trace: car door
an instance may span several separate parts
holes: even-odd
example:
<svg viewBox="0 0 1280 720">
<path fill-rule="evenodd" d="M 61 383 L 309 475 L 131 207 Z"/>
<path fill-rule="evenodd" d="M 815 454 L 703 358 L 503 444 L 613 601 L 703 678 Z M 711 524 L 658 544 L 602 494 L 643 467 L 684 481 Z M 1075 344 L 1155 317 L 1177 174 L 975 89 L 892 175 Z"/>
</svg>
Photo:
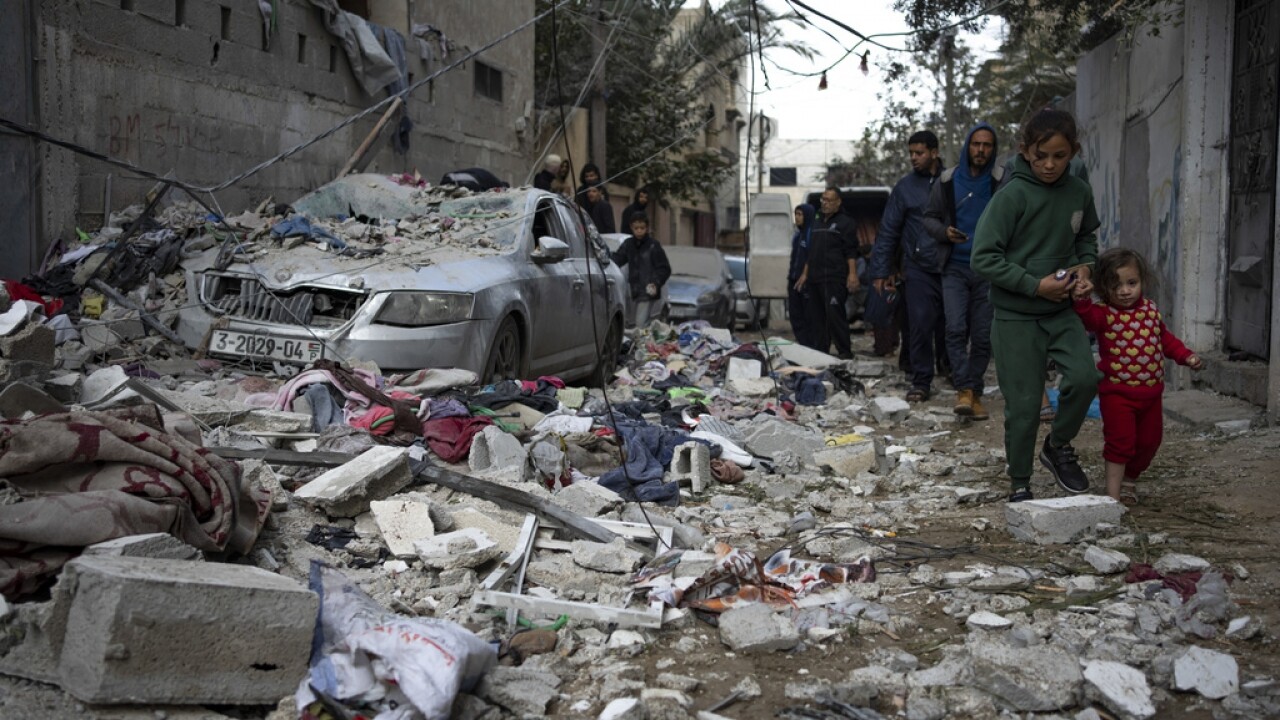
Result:
<svg viewBox="0 0 1280 720">
<path fill-rule="evenodd" d="M 578 311 L 574 308 L 585 303 L 574 294 L 583 292 L 585 286 L 580 278 L 579 267 L 574 261 L 574 250 L 571 238 L 575 235 L 565 223 L 554 199 L 547 197 L 539 200 L 533 225 L 534 241 L 532 247 L 536 256 L 538 238 L 545 235 L 555 238 L 570 245 L 569 254 L 564 260 L 556 262 L 540 262 L 531 257 L 533 268 L 533 285 L 528 304 L 532 329 L 530 340 L 530 375 L 554 374 L 574 365 L 574 357 L 579 354 L 577 330 L 574 326 Z"/>
<path fill-rule="evenodd" d="M 602 339 L 607 326 L 600 324 L 592 327 L 592 312 L 593 308 L 598 323 L 606 308 L 605 281 L 598 262 L 590 267 L 586 229 L 579 214 L 563 200 L 557 200 L 557 209 L 563 225 L 567 228 L 565 241 L 570 245 L 570 261 L 577 275 L 571 287 L 572 313 L 570 320 L 574 331 L 572 339 L 573 350 L 572 363 L 575 368 L 594 364 L 596 355 L 595 336 L 597 331 Z M 592 293 L 588 294 L 587 283 L 591 283 Z"/>
</svg>

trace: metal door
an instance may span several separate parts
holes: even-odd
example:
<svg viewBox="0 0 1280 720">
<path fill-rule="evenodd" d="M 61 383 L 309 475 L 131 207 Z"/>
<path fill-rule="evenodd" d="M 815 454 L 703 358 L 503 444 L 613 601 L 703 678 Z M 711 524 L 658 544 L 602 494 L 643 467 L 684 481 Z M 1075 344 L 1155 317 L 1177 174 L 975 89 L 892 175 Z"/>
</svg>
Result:
<svg viewBox="0 0 1280 720">
<path fill-rule="evenodd" d="M 1244 351 L 1261 358 L 1268 358 L 1270 342 L 1272 263 L 1275 240 L 1276 171 L 1278 93 L 1280 89 L 1280 0 L 1237 0 L 1231 93 L 1230 180 L 1230 200 L 1228 224 L 1228 264 L 1226 336 L 1227 349 Z"/>
<path fill-rule="evenodd" d="M 0 129 L 0 206 L 0 277 L 19 279 L 35 270 L 38 262 L 34 218 L 35 177 L 33 173 L 35 152 L 33 139 Z M 34 115 L 30 110 L 33 92 L 30 35 L 32 9 L 28 1 L 6 3 L 5 19 L 0 24 L 0 66 L 8 69 L 0 73 L 0 117 L 31 125 Z"/>
</svg>

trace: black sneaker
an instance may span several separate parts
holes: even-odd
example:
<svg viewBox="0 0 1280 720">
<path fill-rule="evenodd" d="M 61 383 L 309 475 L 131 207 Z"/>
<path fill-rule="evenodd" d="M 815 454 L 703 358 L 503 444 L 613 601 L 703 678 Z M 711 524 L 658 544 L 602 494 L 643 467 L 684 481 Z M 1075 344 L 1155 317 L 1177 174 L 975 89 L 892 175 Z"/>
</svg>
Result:
<svg viewBox="0 0 1280 720">
<path fill-rule="evenodd" d="M 1013 503 L 1027 501 L 1035 499 L 1029 487 L 1021 487 L 1014 490 L 1008 498 L 1008 503 Z"/>
<path fill-rule="evenodd" d="M 1053 475 L 1058 484 L 1064 491 L 1075 494 L 1083 493 L 1089 490 L 1090 484 L 1079 463 L 1075 452 L 1071 445 L 1055 448 L 1051 446 L 1050 439 L 1046 437 L 1039 458 L 1041 462 Z"/>
</svg>

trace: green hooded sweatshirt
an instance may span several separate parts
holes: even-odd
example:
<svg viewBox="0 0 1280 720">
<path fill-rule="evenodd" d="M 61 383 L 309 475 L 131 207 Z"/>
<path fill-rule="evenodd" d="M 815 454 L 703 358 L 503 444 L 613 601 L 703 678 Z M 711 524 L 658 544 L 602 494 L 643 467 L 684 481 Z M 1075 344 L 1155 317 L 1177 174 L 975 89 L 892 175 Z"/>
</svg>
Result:
<svg viewBox="0 0 1280 720">
<path fill-rule="evenodd" d="M 1043 183 L 1034 173 L 1024 158 L 1019 155 L 1015 159 L 1013 175 L 994 196 L 977 224 L 971 260 L 972 269 L 991 283 L 991 298 L 995 319 L 1026 320 L 1046 317 L 1071 308 L 1071 300 L 1054 302 L 1038 296 L 1036 292 L 1041 279 L 1057 270 L 1095 264 L 1097 257 L 1096 229 L 1100 226 L 1090 185 L 1067 171 L 1052 185 Z"/>
</svg>

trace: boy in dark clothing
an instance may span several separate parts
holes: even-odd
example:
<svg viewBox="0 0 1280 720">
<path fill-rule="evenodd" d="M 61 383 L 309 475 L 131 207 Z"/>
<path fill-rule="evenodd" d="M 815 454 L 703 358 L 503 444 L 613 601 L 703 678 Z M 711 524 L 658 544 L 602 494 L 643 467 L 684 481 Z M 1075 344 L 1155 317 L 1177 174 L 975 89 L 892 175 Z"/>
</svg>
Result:
<svg viewBox="0 0 1280 720">
<path fill-rule="evenodd" d="M 624 209 L 621 216 L 621 226 L 624 230 L 629 230 L 632 218 L 638 213 L 642 213 L 649 217 L 652 213 L 652 195 L 649 187 L 642 187 L 633 195 L 633 202 Z"/>
<path fill-rule="evenodd" d="M 804 271 L 792 287 L 809 293 L 807 317 L 810 323 L 809 335 L 813 342 L 811 347 L 827 353 L 832 343 L 836 345 L 837 356 L 843 359 L 851 358 L 852 354 L 846 306 L 848 295 L 859 287 L 856 261 L 859 255 L 856 224 L 852 218 L 841 211 L 841 197 L 838 188 L 828 187 L 821 195 L 821 217 L 815 223 L 811 234 L 807 260 Z"/>
<path fill-rule="evenodd" d="M 586 195 L 587 201 L 585 207 L 592 219 L 598 231 L 603 234 L 616 232 L 612 207 L 608 200 L 604 198 L 601 188 L 595 186 L 587 187 Z"/>
<path fill-rule="evenodd" d="M 809 316 L 808 292 L 798 289 L 797 284 L 807 265 L 809 248 L 814 225 L 815 209 L 809 203 L 796 206 L 794 213 L 794 222 L 796 229 L 792 242 L 787 280 L 788 292 L 787 307 L 790 323 L 795 341 L 802 345 L 813 347 L 812 330 L 815 320 Z"/>
<path fill-rule="evenodd" d="M 610 257 L 621 267 L 629 267 L 628 279 L 632 308 L 631 326 L 644 327 L 659 315 L 661 290 L 671 276 L 671 268 L 663 247 L 649 234 L 649 223 L 646 215 L 638 213 L 631 218 L 631 234 Z"/>
</svg>

